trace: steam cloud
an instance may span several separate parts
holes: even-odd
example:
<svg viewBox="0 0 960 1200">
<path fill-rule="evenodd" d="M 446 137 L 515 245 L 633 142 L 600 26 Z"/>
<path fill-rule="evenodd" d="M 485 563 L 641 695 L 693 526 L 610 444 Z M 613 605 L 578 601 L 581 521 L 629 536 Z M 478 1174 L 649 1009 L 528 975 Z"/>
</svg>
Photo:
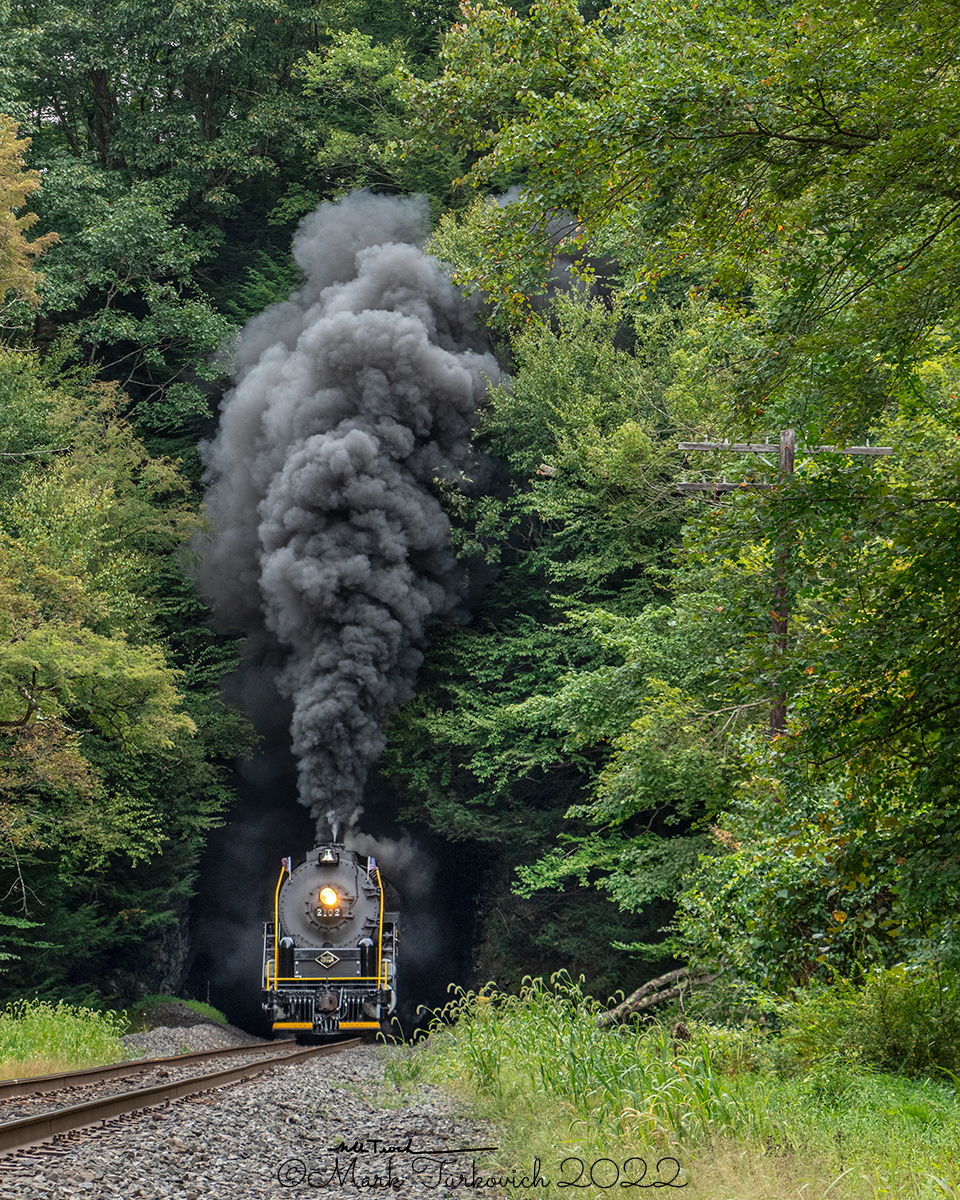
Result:
<svg viewBox="0 0 960 1200">
<path fill-rule="evenodd" d="M 292 745 L 298 761 L 300 797 L 323 828 L 341 831 L 357 818 L 367 771 L 384 744 L 384 718 L 411 695 L 430 620 L 453 614 L 460 596 L 459 572 L 449 544 L 449 522 L 434 492 L 439 480 L 458 486 L 477 468 L 469 437 L 489 381 L 497 382 L 500 370 L 475 327 L 470 307 L 420 246 L 426 231 L 426 202 L 358 193 L 335 205 L 325 204 L 303 222 L 294 240 L 294 255 L 307 280 L 289 299 L 248 322 L 237 349 L 236 387 L 225 397 L 217 437 L 204 451 L 212 482 L 207 499 L 216 534 L 203 554 L 202 581 L 219 614 L 251 635 L 268 629 L 288 652 L 276 683 L 293 702 Z"/>
</svg>

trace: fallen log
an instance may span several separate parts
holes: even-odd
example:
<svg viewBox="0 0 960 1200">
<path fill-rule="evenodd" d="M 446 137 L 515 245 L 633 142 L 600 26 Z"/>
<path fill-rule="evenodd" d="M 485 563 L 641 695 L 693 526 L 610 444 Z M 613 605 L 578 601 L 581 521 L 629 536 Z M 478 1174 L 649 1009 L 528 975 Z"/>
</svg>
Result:
<svg viewBox="0 0 960 1200">
<path fill-rule="evenodd" d="M 602 1027 L 620 1022 L 630 1016 L 659 1004 L 678 998 L 696 987 L 702 986 L 718 978 L 720 972 L 710 973 L 691 974 L 688 968 L 680 968 L 654 979 L 643 985 L 618 1005 L 597 1017 L 597 1025 Z"/>
</svg>

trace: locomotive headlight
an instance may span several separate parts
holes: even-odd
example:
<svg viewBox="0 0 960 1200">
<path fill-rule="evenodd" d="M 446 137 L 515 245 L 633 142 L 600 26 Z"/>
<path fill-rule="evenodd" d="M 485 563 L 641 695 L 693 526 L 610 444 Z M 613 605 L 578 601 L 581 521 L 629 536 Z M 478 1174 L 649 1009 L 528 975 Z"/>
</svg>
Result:
<svg viewBox="0 0 960 1200">
<path fill-rule="evenodd" d="M 319 897 L 321 905 L 326 908 L 335 908 L 339 903 L 339 897 L 336 891 L 328 886 L 320 890 Z"/>
</svg>

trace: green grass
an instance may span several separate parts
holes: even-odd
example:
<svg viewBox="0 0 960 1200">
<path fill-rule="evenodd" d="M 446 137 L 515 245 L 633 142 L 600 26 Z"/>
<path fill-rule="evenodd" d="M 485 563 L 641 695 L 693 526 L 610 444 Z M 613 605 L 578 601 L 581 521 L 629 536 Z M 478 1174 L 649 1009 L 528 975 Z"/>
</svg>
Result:
<svg viewBox="0 0 960 1200">
<path fill-rule="evenodd" d="M 20 1000 L 8 1004 L 0 1014 L 0 1079 L 58 1072 L 84 1066 L 117 1061 L 128 1057 L 119 1038 L 127 1031 L 127 1018 L 123 1013 L 101 1012 L 62 1003 Z"/>
<path fill-rule="evenodd" d="M 814 1062 L 789 1059 L 790 1049 L 757 1031 L 692 1024 L 693 1041 L 673 1043 L 668 1029 L 659 1025 L 599 1029 L 595 1021 L 599 1007 L 563 979 L 530 982 L 519 997 L 463 995 L 447 1011 L 425 1047 L 398 1048 L 388 1068 L 388 1078 L 399 1091 L 415 1080 L 445 1083 L 503 1129 L 496 1167 L 514 1170 L 541 1159 L 544 1174 L 556 1182 L 564 1157 L 589 1163 L 602 1159 L 596 1181 L 604 1185 L 636 1155 L 647 1160 L 653 1181 L 656 1161 L 670 1155 L 682 1163 L 683 1196 L 713 1200 L 786 1200 L 790 1198 L 848 1200 L 960 1198 L 960 1105 L 952 1083 L 902 1077 L 864 1068 L 834 1053 Z M 588 1184 L 568 1193 L 588 1197 L 623 1193 L 621 1188 Z M 566 1167 L 565 1180 L 578 1170 L 575 1163 Z"/>
<path fill-rule="evenodd" d="M 216 1024 L 227 1024 L 227 1018 L 221 1011 L 206 1003 L 194 1000 L 188 1000 L 166 994 L 158 994 L 145 997 L 130 1007 L 127 1011 L 132 1030 L 138 1032 L 150 1028 L 154 1010 L 161 1004 L 172 1003 L 186 1007 Z"/>
<path fill-rule="evenodd" d="M 170 995 L 152 995 L 144 998 L 126 1012 L 98 1012 L 88 1008 L 69 1004 L 22 1000 L 10 1003 L 0 1014 L 0 1078 L 14 1078 L 53 1073 L 127 1059 L 129 1054 L 119 1038 L 128 1032 L 149 1028 L 151 1016 L 157 1005 L 168 1002 L 183 1004 L 214 1023 L 226 1024 L 226 1017 L 218 1010 L 201 1002 L 181 999 Z"/>
</svg>

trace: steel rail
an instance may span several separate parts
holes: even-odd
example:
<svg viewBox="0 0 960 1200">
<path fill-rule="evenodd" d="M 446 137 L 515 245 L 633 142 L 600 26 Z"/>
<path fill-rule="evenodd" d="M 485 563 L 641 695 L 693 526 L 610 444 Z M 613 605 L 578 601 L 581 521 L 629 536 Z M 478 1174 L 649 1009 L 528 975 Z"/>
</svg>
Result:
<svg viewBox="0 0 960 1200">
<path fill-rule="evenodd" d="M 65 1133 L 91 1126 L 118 1116 L 214 1089 L 255 1076 L 275 1066 L 350 1049 L 361 1044 L 360 1038 L 355 1038 L 337 1044 L 308 1047 L 297 1051 L 220 1071 L 118 1094 L 0 1124 L 0 1155 L 40 1144 Z"/>
<path fill-rule="evenodd" d="M 110 1078 L 166 1065 L 176 1066 L 218 1057 L 225 1057 L 247 1053 L 259 1053 L 294 1044 L 295 1039 L 285 1039 L 272 1042 L 262 1042 L 214 1050 L 191 1052 L 179 1055 L 146 1059 L 134 1059 L 123 1062 L 59 1073 L 0 1081 L 0 1101 L 10 1098 L 54 1091 L 86 1083 L 95 1083 Z"/>
</svg>

